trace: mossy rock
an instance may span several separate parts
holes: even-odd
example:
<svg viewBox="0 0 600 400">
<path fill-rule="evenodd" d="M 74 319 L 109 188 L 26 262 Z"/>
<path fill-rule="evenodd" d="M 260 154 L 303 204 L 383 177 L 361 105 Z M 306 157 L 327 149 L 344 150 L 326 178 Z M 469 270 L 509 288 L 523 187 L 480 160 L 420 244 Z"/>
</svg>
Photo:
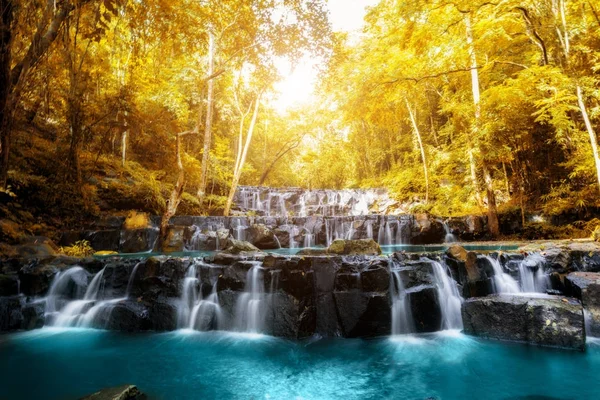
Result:
<svg viewBox="0 0 600 400">
<path fill-rule="evenodd" d="M 327 249 L 327 254 L 348 255 L 380 255 L 382 252 L 379 244 L 372 239 L 349 240 L 337 239 Z"/>
</svg>

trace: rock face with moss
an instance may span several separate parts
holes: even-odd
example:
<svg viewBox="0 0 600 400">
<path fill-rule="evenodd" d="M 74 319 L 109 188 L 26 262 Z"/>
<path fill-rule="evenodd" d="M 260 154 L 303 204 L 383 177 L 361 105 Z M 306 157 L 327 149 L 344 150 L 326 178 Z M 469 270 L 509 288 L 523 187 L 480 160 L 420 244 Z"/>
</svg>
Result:
<svg viewBox="0 0 600 400">
<path fill-rule="evenodd" d="M 462 312 L 465 334 L 486 338 L 524 342 L 541 345 L 573 349 L 581 351 L 585 350 L 585 333 L 583 311 L 581 304 L 578 300 L 559 296 L 540 295 L 536 296 L 502 294 L 470 299 L 463 303 Z"/>
<path fill-rule="evenodd" d="M 380 246 L 372 239 L 350 240 L 337 239 L 327 249 L 327 254 L 346 255 L 380 255 L 382 252 Z"/>
</svg>

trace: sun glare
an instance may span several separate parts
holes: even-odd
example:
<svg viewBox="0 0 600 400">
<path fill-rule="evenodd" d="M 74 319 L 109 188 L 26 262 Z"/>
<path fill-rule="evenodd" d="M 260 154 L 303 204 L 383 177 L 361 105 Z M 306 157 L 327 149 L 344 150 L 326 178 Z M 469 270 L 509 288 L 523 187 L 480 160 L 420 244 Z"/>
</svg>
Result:
<svg viewBox="0 0 600 400">
<path fill-rule="evenodd" d="M 317 79 L 317 67 L 324 61 L 307 55 L 294 66 L 287 58 L 282 58 L 276 61 L 277 68 L 282 78 L 275 87 L 277 94 L 273 99 L 273 105 L 281 114 L 290 109 L 309 103 L 312 100 Z M 377 0 L 328 0 L 331 24 L 334 31 L 356 32 L 362 28 L 367 7 L 376 4 Z"/>
</svg>

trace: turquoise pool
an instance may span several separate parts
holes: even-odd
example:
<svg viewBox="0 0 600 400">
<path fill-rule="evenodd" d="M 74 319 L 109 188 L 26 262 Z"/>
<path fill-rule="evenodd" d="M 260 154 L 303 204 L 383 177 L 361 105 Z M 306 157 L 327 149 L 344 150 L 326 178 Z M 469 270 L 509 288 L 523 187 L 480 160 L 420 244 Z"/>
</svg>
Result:
<svg viewBox="0 0 600 400">
<path fill-rule="evenodd" d="M 135 383 L 153 399 L 428 399 L 480 399 L 493 400 L 523 399 L 536 400 L 597 398 L 600 388 L 600 345 L 592 343 L 584 353 L 473 339 L 454 332 L 396 339 L 355 340 L 339 339 L 292 342 L 270 337 L 214 332 L 209 333 L 183 332 L 127 335 L 95 330 L 43 330 L 0 336 L 0 399 L 74 399 L 103 387 L 126 383 Z"/>
</svg>

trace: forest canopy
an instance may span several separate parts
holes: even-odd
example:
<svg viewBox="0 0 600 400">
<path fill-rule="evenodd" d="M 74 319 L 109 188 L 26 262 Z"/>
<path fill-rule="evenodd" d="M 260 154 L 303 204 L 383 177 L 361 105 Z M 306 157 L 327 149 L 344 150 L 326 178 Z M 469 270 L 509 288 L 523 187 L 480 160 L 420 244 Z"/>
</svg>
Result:
<svg viewBox="0 0 600 400">
<path fill-rule="evenodd" d="M 445 216 L 487 212 L 491 231 L 498 211 L 533 210 L 549 214 L 599 206 L 600 168 L 596 134 L 600 128 L 600 6 L 594 1 L 543 0 L 467 1 L 381 0 L 369 9 L 361 32 L 337 32 L 332 29 L 326 0 L 0 0 L 0 119 L 1 149 L 0 182 L 3 198 L 16 198 L 63 220 L 115 210 L 139 209 L 157 214 L 228 214 L 236 185 L 294 186 L 308 188 L 387 188 L 395 199 L 418 210 Z M 277 66 L 282 58 L 294 64 L 307 57 L 318 60 L 318 76 L 312 101 L 282 110 L 277 105 L 276 83 L 284 78 Z"/>
</svg>

